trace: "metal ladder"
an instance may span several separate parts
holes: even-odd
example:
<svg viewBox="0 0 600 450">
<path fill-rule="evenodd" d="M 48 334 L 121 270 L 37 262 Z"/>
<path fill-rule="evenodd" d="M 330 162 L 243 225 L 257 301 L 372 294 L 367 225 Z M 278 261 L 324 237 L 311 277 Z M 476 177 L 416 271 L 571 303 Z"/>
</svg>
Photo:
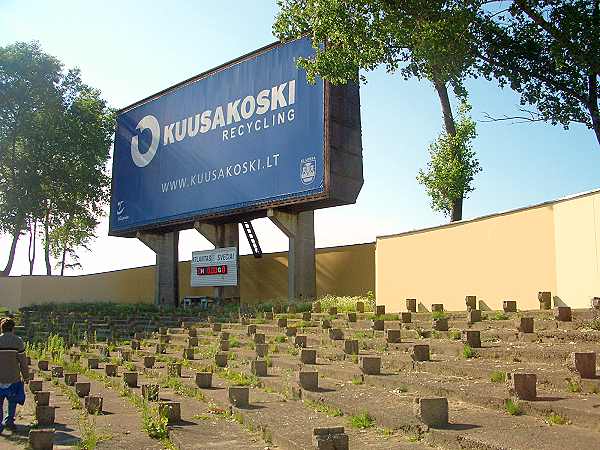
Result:
<svg viewBox="0 0 600 450">
<path fill-rule="evenodd" d="M 262 251 L 259 243 L 258 238 L 252 225 L 251 221 L 243 221 L 241 223 L 245 233 L 253 254 L 255 258 L 262 258 Z"/>
</svg>

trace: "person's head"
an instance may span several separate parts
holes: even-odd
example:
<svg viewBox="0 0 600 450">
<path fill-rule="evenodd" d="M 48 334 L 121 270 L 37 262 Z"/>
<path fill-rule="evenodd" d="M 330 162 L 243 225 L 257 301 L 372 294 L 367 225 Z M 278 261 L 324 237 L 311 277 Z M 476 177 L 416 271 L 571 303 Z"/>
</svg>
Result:
<svg viewBox="0 0 600 450">
<path fill-rule="evenodd" d="M 0 323 L 0 330 L 2 333 L 6 333 L 13 332 L 15 325 L 15 321 L 9 318 L 5 318 L 7 319 L 3 319 Z"/>
</svg>

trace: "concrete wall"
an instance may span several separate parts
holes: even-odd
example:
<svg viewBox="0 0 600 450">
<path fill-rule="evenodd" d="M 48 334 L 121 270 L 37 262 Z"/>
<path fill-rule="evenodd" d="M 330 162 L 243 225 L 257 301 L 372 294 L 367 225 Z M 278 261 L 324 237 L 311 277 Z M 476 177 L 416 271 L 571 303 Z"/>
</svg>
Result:
<svg viewBox="0 0 600 450">
<path fill-rule="evenodd" d="M 39 303 L 89 302 L 106 301 L 126 303 L 152 303 L 154 298 L 154 266 L 149 266 L 110 272 L 78 276 L 25 276 L 0 278 L 0 306 L 17 309 L 21 306 Z M 318 249 L 316 257 L 318 295 L 323 295 L 328 293 L 340 295 L 360 295 L 375 289 L 375 243 L 348 246 Z M 259 260 L 250 255 L 241 256 L 241 293 L 243 302 L 254 302 L 260 299 L 287 298 L 287 252 L 265 254 Z M 180 297 L 191 295 L 212 295 L 212 288 L 190 288 L 190 261 L 179 262 L 179 289 Z"/>
<path fill-rule="evenodd" d="M 385 305 L 391 311 L 405 311 L 405 298 L 416 298 L 428 310 L 432 303 L 443 303 L 448 310 L 465 310 L 465 295 L 475 295 L 493 309 L 500 309 L 504 299 L 517 299 L 519 309 L 538 309 L 537 291 L 551 291 L 557 304 L 564 304 L 574 307 L 588 307 L 592 296 L 600 294 L 598 237 L 600 230 L 600 192 L 595 191 L 572 198 L 453 224 L 396 235 L 379 237 L 376 243 L 376 280 L 377 302 Z"/>
</svg>

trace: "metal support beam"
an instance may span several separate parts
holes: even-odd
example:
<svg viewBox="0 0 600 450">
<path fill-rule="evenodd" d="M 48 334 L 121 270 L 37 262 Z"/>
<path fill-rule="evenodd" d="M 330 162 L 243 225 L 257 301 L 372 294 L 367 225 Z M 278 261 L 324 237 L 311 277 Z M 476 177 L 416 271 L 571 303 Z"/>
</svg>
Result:
<svg viewBox="0 0 600 450">
<path fill-rule="evenodd" d="M 210 242 L 216 248 L 233 247 L 237 247 L 237 251 L 238 269 L 239 267 L 239 231 L 237 223 L 221 224 L 216 224 L 196 222 L 193 227 Z M 214 297 L 230 301 L 239 303 L 240 299 L 240 270 L 238 270 L 238 275 L 237 286 L 214 287 Z"/>
<path fill-rule="evenodd" d="M 269 208 L 267 215 L 272 222 L 289 238 L 288 265 L 288 296 L 290 300 L 311 300 L 316 298 L 315 240 L 314 231 L 314 211 L 309 211 L 297 213 L 291 213 Z"/>
<path fill-rule="evenodd" d="M 161 234 L 138 232 L 136 237 L 156 254 L 155 277 L 155 304 L 159 305 L 178 306 L 179 301 L 178 258 L 178 231 Z"/>
</svg>

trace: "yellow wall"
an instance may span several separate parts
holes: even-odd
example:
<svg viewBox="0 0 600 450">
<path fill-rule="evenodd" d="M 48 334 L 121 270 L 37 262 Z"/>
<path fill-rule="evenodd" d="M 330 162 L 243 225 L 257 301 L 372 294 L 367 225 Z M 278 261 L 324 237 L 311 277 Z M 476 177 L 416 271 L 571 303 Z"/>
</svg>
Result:
<svg viewBox="0 0 600 450">
<path fill-rule="evenodd" d="M 37 303 L 91 302 L 106 301 L 126 303 L 154 302 L 154 266 L 143 267 L 103 273 L 79 276 L 25 276 L 0 278 L 0 305 L 14 310 L 19 307 Z M 323 295 L 328 293 L 340 295 L 360 295 L 374 289 L 375 243 L 319 249 L 316 255 L 317 287 L 318 295 Z M 243 255 L 240 262 L 241 288 L 242 301 L 252 302 L 258 299 L 274 299 L 287 297 L 287 252 L 265 254 L 259 260 L 250 255 Z M 190 288 L 190 261 L 179 262 L 179 279 L 180 297 L 191 295 L 212 295 L 212 288 Z"/>
<path fill-rule="evenodd" d="M 377 302 L 386 305 L 391 312 L 405 310 L 405 298 L 415 298 L 429 310 L 432 303 L 443 303 L 447 310 L 465 310 L 465 295 L 475 295 L 493 309 L 501 309 L 503 300 L 517 300 L 519 309 L 538 309 L 537 291 L 551 291 L 556 304 L 564 304 L 578 308 L 589 307 L 591 297 L 600 295 L 598 236 L 600 232 L 600 192 L 596 191 L 571 198 L 445 226 L 396 235 L 379 237 L 376 244 L 376 280 Z"/>
</svg>

